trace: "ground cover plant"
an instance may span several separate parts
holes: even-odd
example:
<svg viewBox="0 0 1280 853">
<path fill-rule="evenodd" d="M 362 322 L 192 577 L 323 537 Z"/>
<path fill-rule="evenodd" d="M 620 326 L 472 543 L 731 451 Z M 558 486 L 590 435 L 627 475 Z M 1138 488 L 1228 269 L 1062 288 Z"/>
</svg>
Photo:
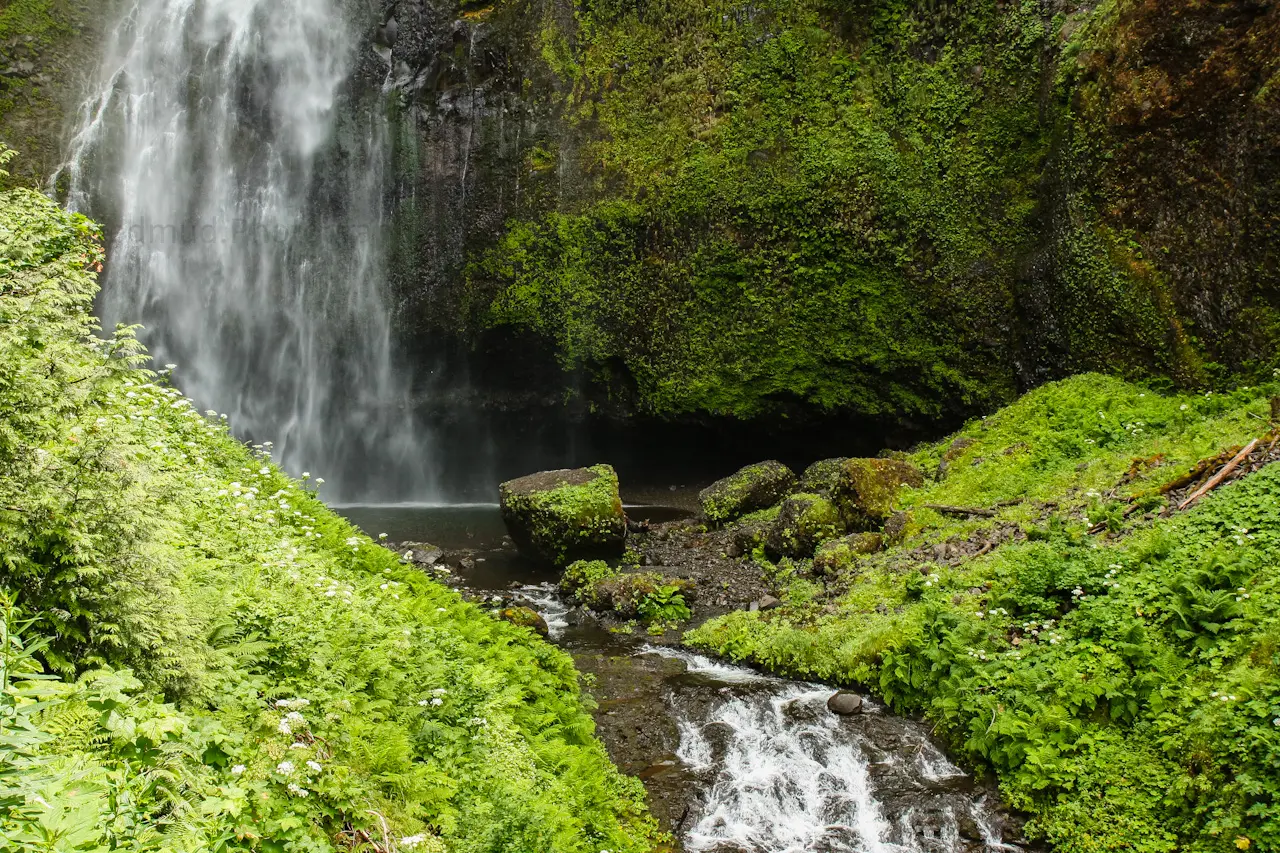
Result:
<svg viewBox="0 0 1280 853">
<path fill-rule="evenodd" d="M 171 367 L 152 372 L 131 328 L 102 336 L 89 316 L 103 254 L 96 226 L 31 191 L 0 194 L 0 755 L 0 851 L 327 851 L 638 851 L 652 849 L 654 832 L 639 783 L 617 773 L 598 742 L 570 659 L 525 629 L 501 623 L 420 574 L 328 510 L 319 499 L 322 478 L 291 479 L 272 463 L 269 446 L 243 447 L 214 413 L 199 413 L 175 386 Z"/>
<path fill-rule="evenodd" d="M 1280 466 L 1264 464 L 1275 457 L 1269 398 L 1278 388 L 1245 388 L 1226 395 L 1167 396 L 1105 376 L 1086 375 L 1038 389 L 1008 408 L 908 457 L 935 477 L 900 497 L 905 526 L 898 543 L 877 554 L 857 556 L 815 596 L 805 563 L 788 561 L 782 574 L 799 587 L 775 612 L 730 614 L 685 635 L 691 644 L 794 675 L 871 687 L 899 711 L 922 713 L 962 760 L 997 777 L 1008 804 L 1032 814 L 1028 832 L 1062 852 L 1280 850 L 1280 580 Z M 1229 459 L 1256 438 L 1263 439 L 1246 475 L 1179 512 L 1188 490 L 1168 489 L 1204 458 Z"/>
</svg>

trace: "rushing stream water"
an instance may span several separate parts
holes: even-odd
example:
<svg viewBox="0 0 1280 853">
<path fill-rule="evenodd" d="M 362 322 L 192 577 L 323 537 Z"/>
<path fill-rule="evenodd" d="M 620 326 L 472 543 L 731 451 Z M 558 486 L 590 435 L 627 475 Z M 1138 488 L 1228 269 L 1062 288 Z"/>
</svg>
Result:
<svg viewBox="0 0 1280 853">
<path fill-rule="evenodd" d="M 315 471 L 329 479 L 326 495 L 355 501 L 376 491 L 383 500 L 426 499 L 434 496 L 428 439 L 408 413 L 409 379 L 394 352 L 384 257 L 387 127 L 378 98 L 349 91 L 363 22 L 350 20 L 344 0 L 128 0 L 118 24 L 110 30 L 98 81 L 84 105 L 62 182 L 69 188 L 68 204 L 109 224 L 110 255 L 100 308 L 105 323 L 144 323 L 142 338 L 160 363 L 177 362 L 180 386 L 202 406 L 227 414 L 237 436 L 275 443 L 276 458 L 295 473 Z"/>
<path fill-rule="evenodd" d="M 687 853 L 991 853 L 1019 850 L 1016 830 L 994 803 L 995 794 L 948 761 L 921 724 L 892 715 L 868 699 L 863 714 L 840 718 L 826 709 L 831 687 L 776 678 L 679 649 L 649 644 L 635 637 L 610 633 L 560 597 L 553 579 L 523 563 L 503 541 L 503 528 L 495 507 L 460 508 L 351 508 L 347 515 L 374 535 L 390 526 L 396 538 L 428 539 L 457 554 L 454 571 L 476 595 L 522 603 L 542 613 L 552 640 L 571 653 L 580 669 L 593 677 L 599 732 L 619 767 L 644 779 L 655 811 L 677 835 Z"/>
</svg>

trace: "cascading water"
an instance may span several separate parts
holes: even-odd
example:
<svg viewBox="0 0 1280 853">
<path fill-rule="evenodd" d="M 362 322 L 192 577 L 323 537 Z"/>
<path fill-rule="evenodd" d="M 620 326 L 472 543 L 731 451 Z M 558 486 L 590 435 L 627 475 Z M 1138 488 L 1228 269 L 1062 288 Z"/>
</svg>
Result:
<svg viewBox="0 0 1280 853">
<path fill-rule="evenodd" d="M 226 413 L 236 435 L 255 441 L 273 440 L 278 459 L 293 472 L 314 471 L 330 480 L 324 494 L 340 501 L 380 501 L 433 499 L 428 440 L 408 412 L 408 380 L 397 364 L 385 286 L 383 223 L 387 128 L 378 102 L 357 97 L 345 86 L 358 55 L 360 22 L 349 20 L 343 0 L 136 0 L 111 34 L 96 93 L 87 99 L 65 175 L 70 206 L 105 221 L 113 231 L 101 309 L 105 323 L 139 323 L 157 362 L 177 362 L 179 385 L 202 406 Z"/>
</svg>

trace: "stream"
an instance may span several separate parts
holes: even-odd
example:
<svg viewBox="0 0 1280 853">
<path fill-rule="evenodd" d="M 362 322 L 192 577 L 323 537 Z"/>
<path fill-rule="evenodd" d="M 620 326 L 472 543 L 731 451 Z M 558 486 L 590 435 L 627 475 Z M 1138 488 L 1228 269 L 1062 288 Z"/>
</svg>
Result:
<svg viewBox="0 0 1280 853">
<path fill-rule="evenodd" d="M 1019 824 L 999 808 L 997 794 L 948 761 L 921 723 L 893 715 L 867 696 L 862 714 L 840 718 L 825 707 L 835 688 L 777 678 L 679 649 L 650 643 L 639 630 L 633 635 L 612 633 L 558 595 L 555 576 L 528 565 L 510 548 L 496 505 L 460 507 L 366 506 L 338 508 L 371 536 L 386 532 L 393 541 L 430 541 L 446 550 L 456 584 L 478 599 L 532 607 L 545 618 L 551 640 L 572 654 L 596 702 L 597 731 L 618 767 L 644 781 L 654 813 L 688 853 L 981 853 L 1023 850 Z M 680 509 L 645 508 L 647 516 L 679 517 Z"/>
</svg>

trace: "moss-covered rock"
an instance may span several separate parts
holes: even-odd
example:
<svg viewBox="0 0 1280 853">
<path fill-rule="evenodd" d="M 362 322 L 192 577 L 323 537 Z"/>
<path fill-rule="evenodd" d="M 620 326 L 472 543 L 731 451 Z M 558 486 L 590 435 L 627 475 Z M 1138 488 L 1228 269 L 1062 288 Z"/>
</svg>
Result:
<svg viewBox="0 0 1280 853">
<path fill-rule="evenodd" d="M 721 525 L 753 512 L 771 507 L 791 493 L 797 482 L 796 476 L 788 467 L 777 461 L 767 461 L 746 467 L 729 477 L 715 483 L 702 491 L 699 496 L 700 505 L 704 516 L 714 525 Z"/>
<path fill-rule="evenodd" d="M 850 459 L 843 464 L 832 498 L 848 527 L 865 530 L 879 528 L 893 515 L 896 500 L 903 487 L 920 488 L 924 482 L 923 472 L 911 463 L 890 459 Z"/>
<path fill-rule="evenodd" d="M 542 615 L 531 608 L 520 606 L 503 609 L 498 616 L 505 621 L 518 626 L 529 628 L 545 638 L 550 636 L 548 625 Z"/>
<path fill-rule="evenodd" d="M 766 541 L 766 551 L 773 560 L 784 557 L 809 558 L 821 542 L 831 539 L 843 532 L 843 525 L 839 511 L 831 501 L 817 494 L 798 494 L 784 501 L 777 518 L 770 529 Z"/>
<path fill-rule="evenodd" d="M 564 566 L 576 560 L 619 555 L 622 551 L 626 535 L 626 522 L 616 472 L 608 465 L 598 465 L 591 468 L 551 471 L 532 475 L 502 484 L 500 490 L 502 516 L 509 532 L 521 553 L 542 563 Z"/>
<path fill-rule="evenodd" d="M 693 581 L 665 576 L 655 572 L 633 573 L 622 573 L 602 561 L 578 561 L 567 568 L 561 581 L 561 589 L 583 604 L 595 610 L 612 613 L 624 619 L 649 618 L 654 616 L 687 618 L 687 604 L 694 600 L 696 587 Z"/>
<path fill-rule="evenodd" d="M 820 576 L 834 577 L 848 572 L 855 567 L 859 557 L 878 552 L 883 548 L 884 542 L 880 533 L 857 533 L 823 543 L 814 556 L 813 567 L 814 573 Z"/>
<path fill-rule="evenodd" d="M 798 490 L 802 493 L 820 495 L 824 497 L 829 497 L 837 484 L 842 470 L 849 458 L 833 458 L 815 462 L 806 469 L 800 479 Z"/>
</svg>

